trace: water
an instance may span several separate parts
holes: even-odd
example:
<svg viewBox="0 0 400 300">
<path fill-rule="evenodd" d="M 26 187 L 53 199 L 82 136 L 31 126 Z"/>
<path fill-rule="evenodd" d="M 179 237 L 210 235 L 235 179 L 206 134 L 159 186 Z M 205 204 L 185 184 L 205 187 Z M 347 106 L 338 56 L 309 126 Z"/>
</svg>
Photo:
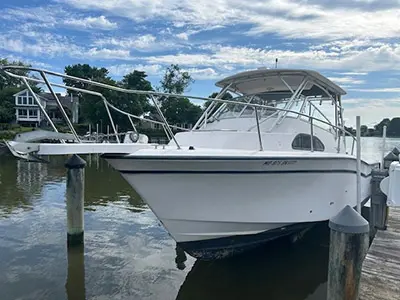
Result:
<svg viewBox="0 0 400 300">
<path fill-rule="evenodd" d="M 87 157 L 85 200 L 85 244 L 83 248 L 68 252 L 66 246 L 66 220 L 65 199 L 66 171 L 64 167 L 65 157 L 53 157 L 49 165 L 17 161 L 8 156 L 0 156 L 0 299 L 97 299 L 230 299 L 289 299 L 304 300 L 325 299 L 326 290 L 329 232 L 326 225 L 316 227 L 297 243 L 293 244 L 286 240 L 271 243 L 240 256 L 224 260 L 211 262 L 200 262 L 176 250 L 176 245 L 151 212 L 119 174 L 109 167 L 105 161 Z M 378 161 L 381 157 L 381 140 L 376 138 L 364 138 L 363 143 L 363 159 Z M 386 151 L 400 144 L 400 140 L 388 139 Z"/>
</svg>

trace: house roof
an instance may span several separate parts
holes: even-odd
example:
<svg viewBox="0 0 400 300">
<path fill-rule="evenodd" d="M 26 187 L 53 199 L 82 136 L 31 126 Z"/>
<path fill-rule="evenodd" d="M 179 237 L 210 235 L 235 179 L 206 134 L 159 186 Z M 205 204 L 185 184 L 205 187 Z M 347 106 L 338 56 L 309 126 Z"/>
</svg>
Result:
<svg viewBox="0 0 400 300">
<path fill-rule="evenodd" d="M 55 93 L 62 104 L 62 105 L 70 109 L 71 109 L 73 101 L 74 100 L 79 98 L 75 96 L 71 99 L 71 96 L 66 95 L 66 96 L 61 95 L 61 93 Z M 57 106 L 57 104 L 53 97 L 51 93 L 46 92 L 42 92 L 37 94 L 37 95 L 41 100 L 46 101 L 48 106 Z M 13 95 L 15 97 L 16 97 L 28 91 L 28 89 L 25 89 Z"/>
</svg>

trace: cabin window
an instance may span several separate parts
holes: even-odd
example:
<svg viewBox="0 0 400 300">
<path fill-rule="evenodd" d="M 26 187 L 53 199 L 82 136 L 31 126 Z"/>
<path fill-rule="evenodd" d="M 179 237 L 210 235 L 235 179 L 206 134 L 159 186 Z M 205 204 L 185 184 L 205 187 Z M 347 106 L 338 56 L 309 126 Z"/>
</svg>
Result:
<svg viewBox="0 0 400 300">
<path fill-rule="evenodd" d="M 309 134 L 298 134 L 294 139 L 292 143 L 292 148 L 296 150 L 311 150 L 311 135 Z M 319 138 L 315 136 L 313 136 L 313 150 L 316 151 L 324 151 L 325 148 L 323 144 Z"/>
</svg>

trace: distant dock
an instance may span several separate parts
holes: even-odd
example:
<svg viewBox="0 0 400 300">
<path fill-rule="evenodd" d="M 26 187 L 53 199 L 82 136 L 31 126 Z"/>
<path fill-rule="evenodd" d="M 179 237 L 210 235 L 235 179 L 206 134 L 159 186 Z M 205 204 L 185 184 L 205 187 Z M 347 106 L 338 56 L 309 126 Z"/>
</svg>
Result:
<svg viewBox="0 0 400 300">
<path fill-rule="evenodd" d="M 390 207 L 387 225 L 387 230 L 378 230 L 366 257 L 363 263 L 360 285 L 360 300 L 400 300 L 400 207 Z"/>
</svg>

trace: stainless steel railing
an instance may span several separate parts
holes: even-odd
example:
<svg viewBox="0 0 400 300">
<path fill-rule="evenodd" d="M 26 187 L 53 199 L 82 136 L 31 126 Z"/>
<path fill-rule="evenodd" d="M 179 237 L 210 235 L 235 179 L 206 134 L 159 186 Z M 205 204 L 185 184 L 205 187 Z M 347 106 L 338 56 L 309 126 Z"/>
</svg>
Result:
<svg viewBox="0 0 400 300">
<path fill-rule="evenodd" d="M 117 137 L 117 142 L 120 142 L 114 121 L 111 115 L 109 108 L 127 116 L 131 122 L 135 131 L 135 126 L 130 118 L 133 118 L 162 125 L 168 138 L 173 139 L 178 149 L 181 148 L 173 133 L 172 128 L 176 128 L 182 130 L 187 130 L 186 128 L 170 125 L 158 105 L 156 97 L 165 97 L 186 98 L 195 100 L 212 101 L 210 106 L 205 110 L 210 109 L 213 103 L 221 103 L 237 105 L 249 106 L 254 108 L 256 112 L 255 116 L 260 150 L 264 150 L 263 149 L 259 118 L 258 109 L 270 110 L 283 113 L 283 115 L 290 113 L 309 118 L 311 136 L 313 133 L 314 121 L 327 125 L 334 129 L 336 133 L 341 132 L 346 133 L 353 138 L 351 154 L 353 154 L 354 146 L 356 139 L 351 133 L 344 128 L 332 123 L 328 120 L 326 121 L 298 111 L 266 105 L 229 100 L 219 99 L 223 95 L 222 91 L 216 98 L 211 98 L 159 92 L 126 89 L 86 79 L 46 70 L 22 66 L 0 66 L 0 69 L 7 75 L 12 77 L 21 79 L 33 95 L 35 100 L 39 107 L 41 107 L 40 101 L 35 96 L 28 82 L 29 81 L 37 83 L 45 84 L 49 89 L 56 101 L 69 128 L 79 142 L 79 139 L 73 126 L 52 87 L 59 87 L 64 89 L 88 94 L 100 97 L 103 101 L 105 106 L 114 132 Z M 80 88 L 53 83 L 48 81 L 46 74 L 72 80 L 107 89 L 130 94 L 145 95 L 150 98 L 163 122 L 143 118 L 121 110 L 109 103 L 102 93 Z M 23 70 L 39 72 L 43 80 L 27 76 L 19 75 L 12 73 L 11 70 L 19 70 Z M 41 108 L 47 120 L 56 132 L 57 130 L 55 126 L 43 108 Z M 202 123 L 201 117 L 196 124 Z M 310 144 L 313 144 L 313 136 Z M 300 90 L 299 87 L 294 94 Z M 291 100 L 295 98 L 292 95 Z M 318 85 L 322 90 L 323 87 Z M 304 84 L 303 85 L 307 84 L 307 80 Z"/>
</svg>

